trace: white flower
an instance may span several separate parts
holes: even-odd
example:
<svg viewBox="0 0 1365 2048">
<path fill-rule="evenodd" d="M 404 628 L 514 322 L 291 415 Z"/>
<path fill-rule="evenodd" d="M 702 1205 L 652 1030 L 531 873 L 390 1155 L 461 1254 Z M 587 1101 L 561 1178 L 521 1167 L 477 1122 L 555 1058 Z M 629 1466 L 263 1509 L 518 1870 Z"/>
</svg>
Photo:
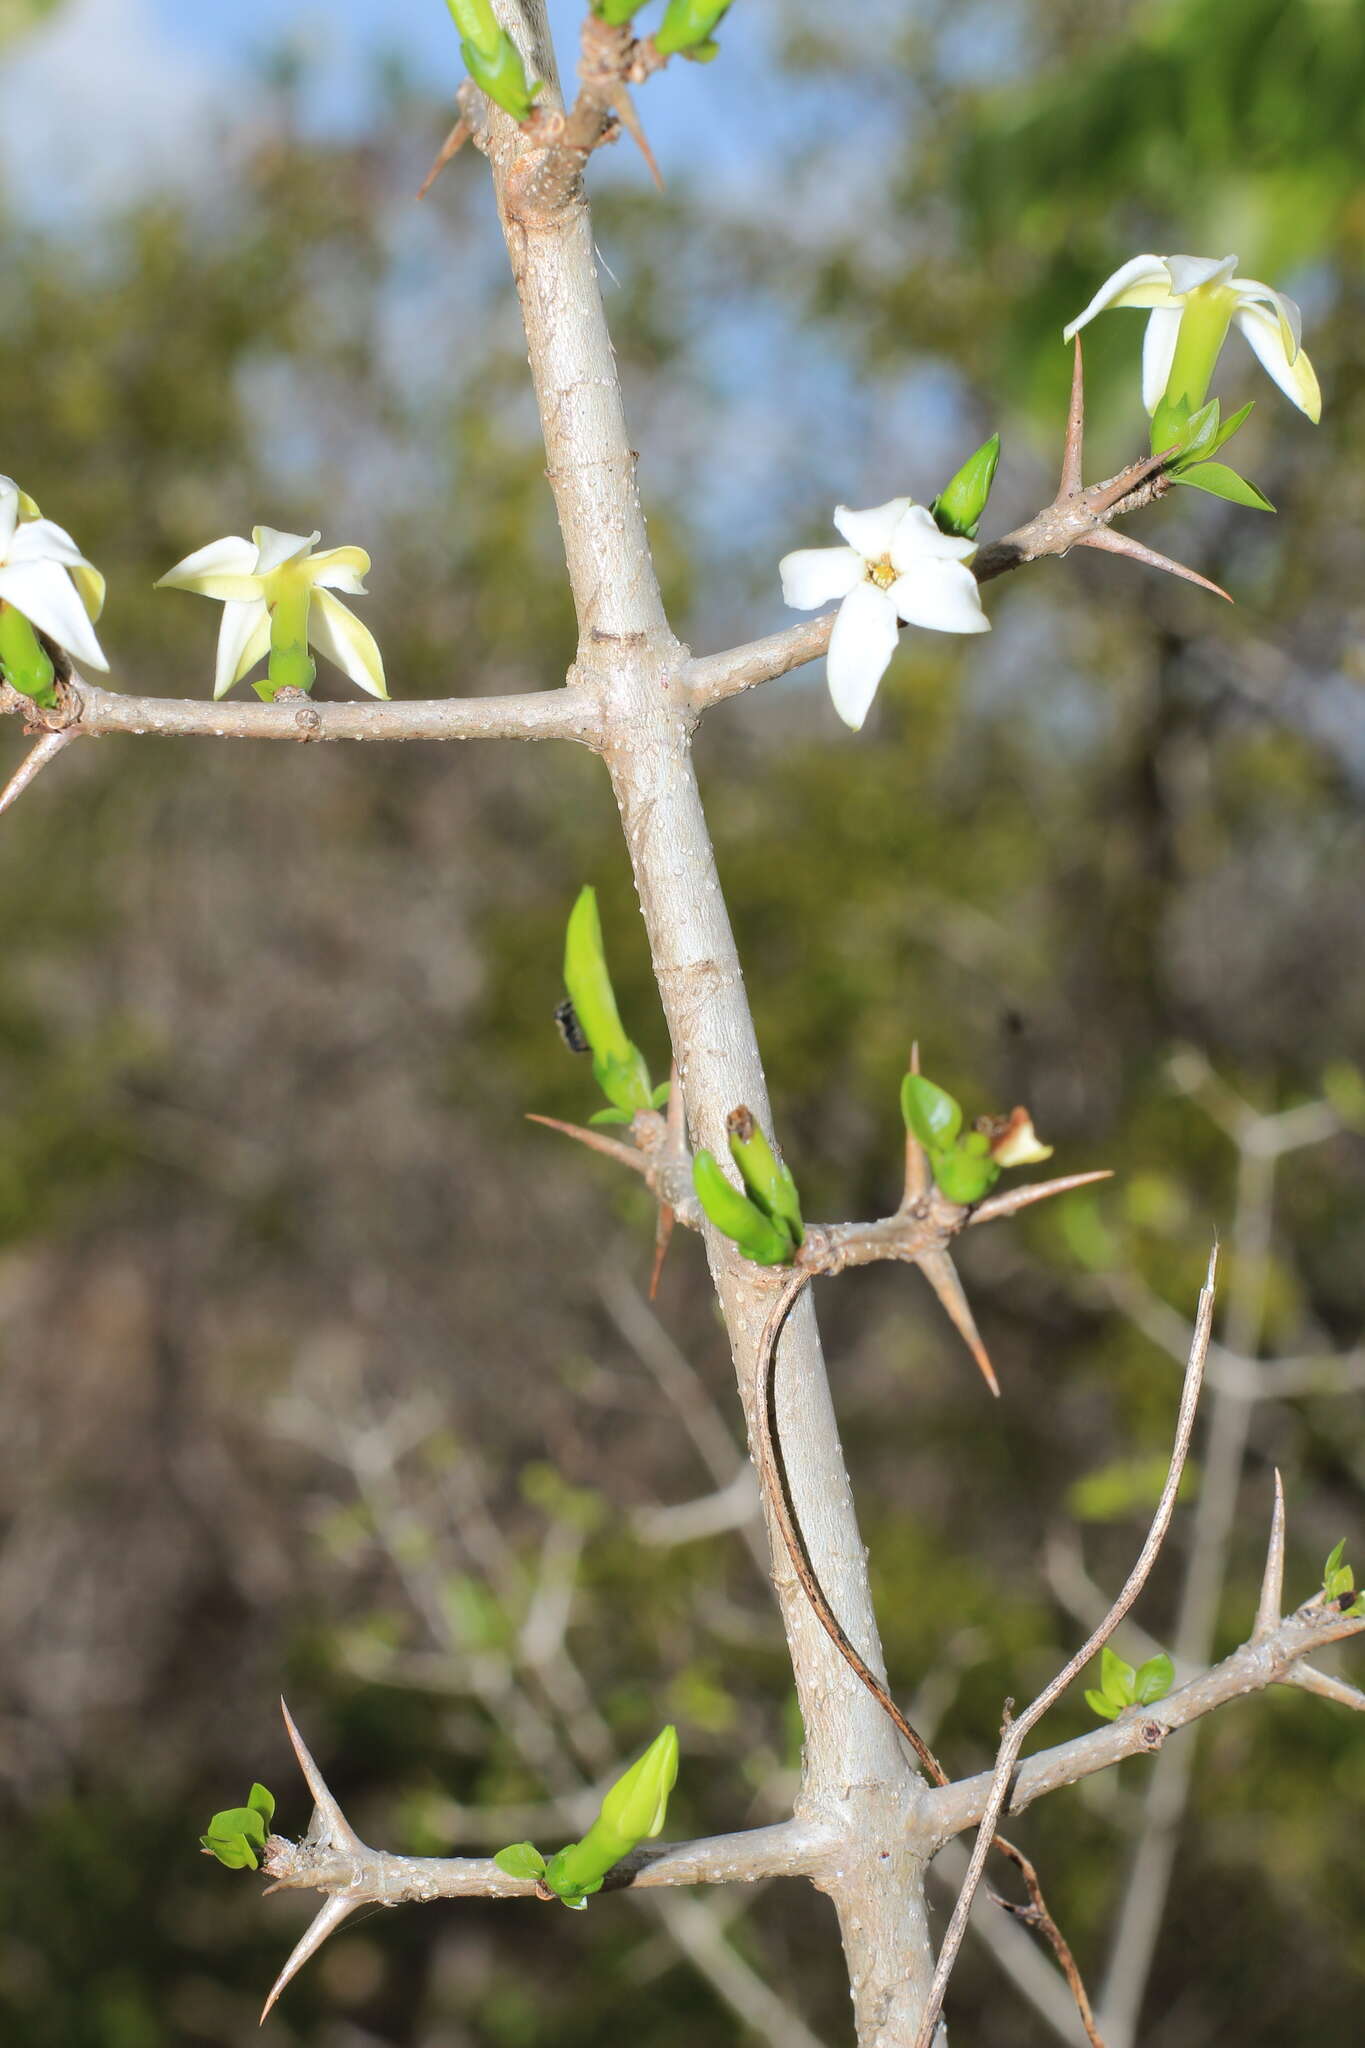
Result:
<svg viewBox="0 0 1365 2048">
<path fill-rule="evenodd" d="M 1143 346 L 1143 395 L 1147 412 L 1153 415 L 1165 394 L 1177 400 L 1183 393 L 1169 389 L 1183 327 L 1192 358 L 1189 397 L 1192 409 L 1202 404 L 1216 358 L 1229 324 L 1236 324 L 1273 381 L 1315 423 L 1321 415 L 1321 396 L 1316 376 L 1301 346 L 1301 315 L 1295 302 L 1261 282 L 1235 276 L 1238 258 L 1212 259 L 1141 254 L 1120 267 L 1101 287 L 1085 310 L 1063 331 L 1066 341 L 1101 311 L 1115 306 L 1152 309 Z"/>
<path fill-rule="evenodd" d="M 784 601 L 794 608 L 811 609 L 836 599 L 842 599 L 831 636 L 827 660 L 828 683 L 836 710 L 850 727 L 860 729 L 896 646 L 900 621 L 944 632 L 975 633 L 990 630 L 980 604 L 977 581 L 965 564 L 976 551 L 975 542 L 942 533 L 927 508 L 902 497 L 860 512 L 837 506 L 832 520 L 848 546 L 798 550 L 784 556 L 779 565 Z"/>
<path fill-rule="evenodd" d="M 102 575 L 83 557 L 68 533 L 55 523 L 40 516 L 37 505 L 9 477 L 0 477 L 0 596 L 49 639 L 85 665 L 106 673 L 109 667 L 89 622 L 99 618 L 106 586 Z"/>
<path fill-rule="evenodd" d="M 358 546 L 344 546 L 313 554 L 320 532 L 305 537 L 258 525 L 250 540 L 230 535 L 190 554 L 159 580 L 158 585 L 192 591 L 223 602 L 224 610 L 218 642 L 214 694 L 219 699 L 272 649 L 272 630 L 276 648 L 306 641 L 370 695 L 387 698 L 381 654 L 371 633 L 330 591 L 364 594 L 363 576 L 370 568 L 370 556 Z"/>
</svg>

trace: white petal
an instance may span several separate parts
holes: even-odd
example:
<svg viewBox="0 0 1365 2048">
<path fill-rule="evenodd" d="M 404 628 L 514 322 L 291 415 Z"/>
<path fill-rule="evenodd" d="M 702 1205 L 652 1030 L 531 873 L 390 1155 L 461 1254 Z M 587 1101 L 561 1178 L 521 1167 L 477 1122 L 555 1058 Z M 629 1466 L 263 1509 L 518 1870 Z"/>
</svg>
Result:
<svg viewBox="0 0 1365 2048">
<path fill-rule="evenodd" d="M 912 502 L 909 497 L 898 497 L 878 507 L 856 512 L 842 505 L 835 508 L 833 522 L 843 538 L 867 560 L 877 560 L 887 554 L 897 526 Z"/>
<path fill-rule="evenodd" d="M 254 575 L 257 551 L 251 542 L 240 536 L 226 536 L 191 553 L 158 580 L 156 587 L 180 588 L 224 601 L 247 600 L 258 594 L 255 590 L 243 588 L 243 579 Z"/>
<path fill-rule="evenodd" d="M 1167 305 L 1173 296 L 1165 259 L 1154 254 L 1144 254 L 1131 259 L 1107 279 L 1081 314 L 1064 329 L 1064 340 L 1070 341 L 1077 331 L 1102 311 L 1115 306 L 1146 307 Z"/>
<path fill-rule="evenodd" d="M 258 551 L 254 567 L 258 574 L 265 575 L 288 562 L 304 558 L 309 555 L 321 537 L 318 531 L 306 536 L 294 534 L 264 526 L 255 526 L 251 532 Z"/>
<path fill-rule="evenodd" d="M 1236 271 L 1237 257 L 1233 255 L 1223 259 L 1197 258 L 1185 255 L 1173 255 L 1165 259 L 1173 293 L 1182 297 L 1198 288 L 1216 283 L 1227 283 Z"/>
<path fill-rule="evenodd" d="M 886 594 L 898 615 L 908 623 L 938 631 L 956 633 L 977 633 L 990 630 L 990 624 L 981 607 L 978 583 L 968 567 L 953 561 L 925 561 L 911 565 Z"/>
<path fill-rule="evenodd" d="M 20 524 L 12 539 L 8 553 L 9 562 L 51 560 L 68 567 L 80 564 L 85 560 L 70 535 L 53 522 L 40 517 Z"/>
<path fill-rule="evenodd" d="M 14 564 L 28 561 L 49 560 L 69 569 L 90 620 L 98 619 L 103 606 L 106 580 L 83 556 L 69 534 L 53 522 L 39 516 L 22 522 L 15 533 L 9 549 L 9 561 Z"/>
<path fill-rule="evenodd" d="M 32 624 L 85 665 L 107 673 L 108 666 L 75 587 L 65 569 L 47 560 L 0 566 L 0 597 L 13 604 Z"/>
<path fill-rule="evenodd" d="M 1144 338 L 1142 374 L 1143 402 L 1148 415 L 1154 414 L 1166 389 L 1177 344 L 1182 313 L 1181 307 L 1154 308 L 1149 317 Z"/>
<path fill-rule="evenodd" d="M 1287 352 L 1279 321 L 1274 315 L 1255 305 L 1242 305 L 1233 318 L 1268 374 L 1295 404 L 1315 423 L 1321 418 L 1321 396 L 1317 378 L 1306 352 L 1300 348 L 1291 360 Z"/>
<path fill-rule="evenodd" d="M 370 695 L 380 698 L 388 697 L 380 652 L 372 634 L 339 600 L 324 589 L 315 592 L 310 610 L 309 641 L 316 649 Z"/>
<path fill-rule="evenodd" d="M 900 573 L 908 569 L 915 563 L 930 560 L 965 561 L 976 553 L 978 544 L 972 540 L 942 532 L 929 510 L 922 505 L 911 504 L 896 528 L 889 551 L 892 566 Z"/>
<path fill-rule="evenodd" d="M 1302 320 L 1300 308 L 1291 298 L 1258 281 L 1232 277 L 1230 287 L 1243 303 L 1263 303 L 1279 321 L 1287 356 L 1292 363 L 1302 343 Z"/>
<path fill-rule="evenodd" d="M 888 595 L 866 580 L 858 584 L 844 600 L 834 623 L 827 659 L 828 684 L 836 712 L 854 731 L 861 727 L 898 640 L 896 611 Z"/>
<path fill-rule="evenodd" d="M 219 632 L 215 667 L 214 698 L 219 700 L 261 659 L 269 647 L 270 621 L 268 608 L 264 600 L 258 597 L 248 601 L 225 601 Z"/>
<path fill-rule="evenodd" d="M 366 594 L 363 578 L 370 570 L 372 560 L 365 550 L 357 546 L 339 546 L 316 555 L 309 559 L 309 572 L 314 584 L 345 591 L 351 594 Z"/>
<path fill-rule="evenodd" d="M 5 558 L 19 518 L 20 508 L 20 493 L 12 478 L 0 475 L 0 561 Z"/>
<path fill-rule="evenodd" d="M 797 550 L 784 556 L 778 564 L 784 603 L 793 608 L 812 609 L 845 596 L 865 576 L 864 558 L 852 547 Z"/>
</svg>

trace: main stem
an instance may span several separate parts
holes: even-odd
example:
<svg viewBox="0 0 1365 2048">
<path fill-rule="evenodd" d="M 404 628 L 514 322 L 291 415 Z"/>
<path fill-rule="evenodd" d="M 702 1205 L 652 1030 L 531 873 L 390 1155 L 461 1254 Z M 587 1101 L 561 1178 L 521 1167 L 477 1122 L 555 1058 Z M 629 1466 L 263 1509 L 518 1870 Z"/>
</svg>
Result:
<svg viewBox="0 0 1365 2048">
<path fill-rule="evenodd" d="M 580 633 L 573 681 L 601 706 L 604 757 L 616 794 L 694 1143 L 722 1150 L 726 1113 L 743 1102 L 771 1128 L 760 1055 L 691 757 L 692 712 L 678 675 L 686 656 L 665 616 L 645 529 L 623 401 L 597 279 L 588 209 L 581 195 L 547 213 L 534 209 L 534 151 L 506 119 L 494 114 L 486 141 L 518 295 Z M 801 1808 L 834 1823 L 844 1848 L 817 1879 L 837 1905 L 861 2044 L 900 2048 L 912 2042 L 933 1971 L 915 1817 L 924 1792 L 888 1722 L 834 1651 L 811 1611 L 769 1524 L 776 1584 L 806 1732 Z M 813 1312 L 807 1300 L 791 1318 L 779 1362 L 781 1427 L 793 1492 L 818 1573 L 849 1633 L 879 1670 L 881 1655 L 859 1535 Z M 708 1231 L 708 1256 L 750 1425 L 757 1344 L 775 1281 Z M 557 88 L 541 0 L 504 0 L 498 11 L 550 93 Z"/>
</svg>

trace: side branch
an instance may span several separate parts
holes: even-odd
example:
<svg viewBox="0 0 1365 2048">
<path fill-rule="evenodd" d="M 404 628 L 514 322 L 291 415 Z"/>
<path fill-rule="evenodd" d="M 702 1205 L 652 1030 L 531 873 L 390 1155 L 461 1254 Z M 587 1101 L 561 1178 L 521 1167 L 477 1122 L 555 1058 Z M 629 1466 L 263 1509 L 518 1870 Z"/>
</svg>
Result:
<svg viewBox="0 0 1365 2048">
<path fill-rule="evenodd" d="M 109 692 L 74 675 L 62 685 L 60 708 L 47 713 L 9 685 L 0 685 L 0 713 L 21 714 L 30 729 L 73 734 L 119 733 L 247 739 L 400 741 L 486 738 L 567 739 L 597 750 L 601 745 L 601 715 L 591 694 L 572 685 L 547 691 L 490 697 L 370 702 L 317 701 L 300 693 L 282 692 L 275 702 L 166 699 Z"/>
<path fill-rule="evenodd" d="M 1299 1661 L 1328 1645 L 1365 1632 L 1365 1618 L 1348 1619 L 1318 1598 L 1302 1607 L 1266 1636 L 1251 1639 L 1213 1669 L 1151 1706 L 1125 1710 L 1115 1722 L 1031 1756 L 1018 1766 L 1007 1809 L 1013 1815 L 1040 1798 L 1133 1756 L 1157 1752 L 1170 1733 L 1235 1700 L 1277 1684 L 1299 1685 Z M 984 1772 L 927 1795 L 928 1816 L 937 1847 L 982 1819 L 988 1804 L 996 1773 Z M 1341 1687 L 1342 1703 L 1355 1705 L 1361 1696 L 1345 1697 L 1353 1689 Z"/>
</svg>

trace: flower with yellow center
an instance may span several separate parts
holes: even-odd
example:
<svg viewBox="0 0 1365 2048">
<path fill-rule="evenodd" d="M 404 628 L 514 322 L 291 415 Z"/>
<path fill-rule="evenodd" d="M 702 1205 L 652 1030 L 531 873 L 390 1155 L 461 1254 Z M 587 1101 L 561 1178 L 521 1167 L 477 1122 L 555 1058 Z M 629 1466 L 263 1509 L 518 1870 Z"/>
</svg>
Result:
<svg viewBox="0 0 1365 2048">
<path fill-rule="evenodd" d="M 268 653 L 268 674 L 252 686 L 267 703 L 284 687 L 311 690 L 316 671 L 308 649 L 315 648 L 372 697 L 388 697 L 380 651 L 371 633 L 331 592 L 364 593 L 363 575 L 370 569 L 370 556 L 358 546 L 342 546 L 314 554 L 321 533 L 301 536 L 258 525 L 249 540 L 231 535 L 193 552 L 159 580 L 157 587 L 182 588 L 223 602 L 213 697 L 221 698 Z"/>
<path fill-rule="evenodd" d="M 976 542 L 942 532 L 927 508 L 903 496 L 866 511 L 837 506 L 832 520 L 848 546 L 798 550 L 784 556 L 779 565 L 784 601 L 795 608 L 812 609 L 837 598 L 842 600 L 831 635 L 827 659 L 828 684 L 836 710 L 850 727 L 860 729 L 896 646 L 901 622 L 945 632 L 977 633 L 989 630 L 975 578 L 966 564 L 976 551 Z"/>
</svg>

